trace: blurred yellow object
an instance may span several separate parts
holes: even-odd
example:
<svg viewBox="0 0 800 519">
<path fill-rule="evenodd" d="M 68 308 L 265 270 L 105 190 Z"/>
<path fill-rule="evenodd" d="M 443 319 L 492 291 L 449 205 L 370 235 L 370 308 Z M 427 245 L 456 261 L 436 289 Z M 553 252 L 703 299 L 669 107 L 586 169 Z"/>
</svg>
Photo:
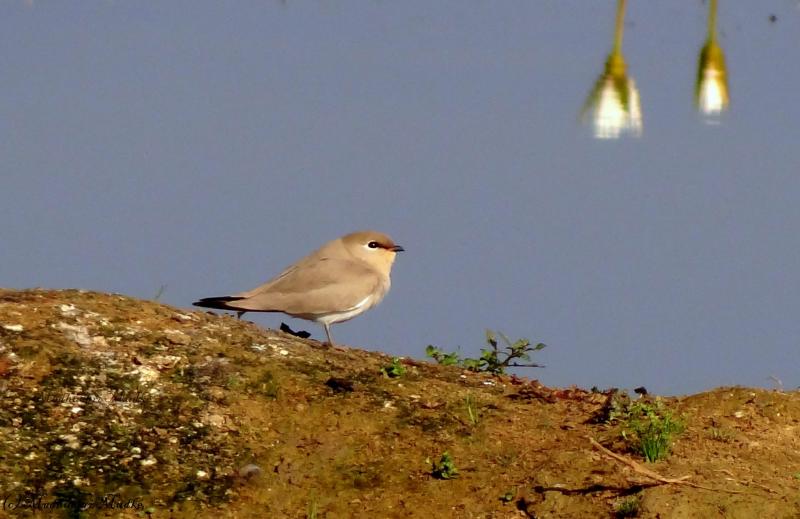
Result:
<svg viewBox="0 0 800 519">
<path fill-rule="evenodd" d="M 617 14 L 613 49 L 606 61 L 604 70 L 596 82 L 581 112 L 582 119 L 586 120 L 590 112 L 595 137 L 601 139 L 615 139 L 626 133 L 637 137 L 642 134 L 642 117 L 639 94 L 633 79 L 627 75 L 627 67 L 621 51 L 625 4 L 625 0 L 618 0 Z"/>
<path fill-rule="evenodd" d="M 707 40 L 700 53 L 695 92 L 695 100 L 697 108 L 702 114 L 710 116 L 717 116 L 726 111 L 729 105 L 729 92 L 727 78 L 727 71 L 723 52 L 716 39 L 716 12 L 717 4 L 716 0 L 711 0 L 709 8 L 708 33 Z"/>
</svg>

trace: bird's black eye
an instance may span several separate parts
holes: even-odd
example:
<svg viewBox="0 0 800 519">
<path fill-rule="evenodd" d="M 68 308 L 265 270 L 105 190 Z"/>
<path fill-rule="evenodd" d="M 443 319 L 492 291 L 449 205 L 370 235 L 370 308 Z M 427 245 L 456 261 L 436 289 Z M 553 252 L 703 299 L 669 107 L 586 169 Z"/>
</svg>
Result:
<svg viewBox="0 0 800 519">
<path fill-rule="evenodd" d="M 372 241 L 368 243 L 368 247 L 374 249 L 379 247 L 380 246 L 377 241 Z"/>
</svg>

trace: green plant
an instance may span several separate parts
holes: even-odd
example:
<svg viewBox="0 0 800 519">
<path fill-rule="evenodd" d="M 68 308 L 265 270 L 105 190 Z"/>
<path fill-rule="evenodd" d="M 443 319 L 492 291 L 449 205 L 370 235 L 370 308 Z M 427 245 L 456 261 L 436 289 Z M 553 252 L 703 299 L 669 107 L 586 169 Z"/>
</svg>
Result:
<svg viewBox="0 0 800 519">
<path fill-rule="evenodd" d="M 316 497 L 311 496 L 307 506 L 307 510 L 306 517 L 308 519 L 317 519 L 318 513 L 318 503 Z"/>
<path fill-rule="evenodd" d="M 530 361 L 530 357 L 529 353 L 543 349 L 547 345 L 540 343 L 532 346 L 530 340 L 522 338 L 512 342 L 504 333 L 497 332 L 505 345 L 502 351 L 498 349 L 498 341 L 493 331 L 487 329 L 486 334 L 486 340 L 491 349 L 482 349 L 481 364 L 478 371 L 486 371 L 495 374 L 500 374 L 504 373 L 506 368 L 511 367 L 542 367 L 541 365 L 535 364 L 520 364 L 512 361 L 519 359 L 526 361 Z"/>
<path fill-rule="evenodd" d="M 385 376 L 390 378 L 394 378 L 399 377 L 405 374 L 406 368 L 402 365 L 400 357 L 393 357 L 391 364 L 381 367 L 380 372 Z"/>
<path fill-rule="evenodd" d="M 429 458 L 427 462 L 431 463 L 432 467 L 431 475 L 435 478 L 445 480 L 458 478 L 459 472 L 455 465 L 454 461 L 448 452 L 444 452 L 437 463 L 436 461 L 431 462 Z"/>
<path fill-rule="evenodd" d="M 631 405 L 631 400 L 626 391 L 614 390 L 607 400 L 601 412 L 602 420 L 606 422 L 621 421 L 625 421 L 629 416 L 629 408 Z"/>
<path fill-rule="evenodd" d="M 465 398 L 465 405 L 470 424 L 474 427 L 478 425 L 480 418 L 477 403 L 473 395 L 470 392 Z"/>
<path fill-rule="evenodd" d="M 639 400 L 628 404 L 624 411 L 618 412 L 616 418 L 623 422 L 622 437 L 649 462 L 654 462 L 666 457 L 670 451 L 670 445 L 674 436 L 684 431 L 684 424 L 673 416 L 660 399 L 653 402 Z"/>
<path fill-rule="evenodd" d="M 431 345 L 426 348 L 426 355 L 436 360 L 439 364 L 448 365 L 459 365 L 471 371 L 490 373 L 496 375 L 503 374 L 508 367 L 543 367 L 542 365 L 531 363 L 518 363 L 517 360 L 530 361 L 530 353 L 540 350 L 546 347 L 544 343 L 531 344 L 530 340 L 523 338 L 512 342 L 505 334 L 497 332 L 503 343 L 501 349 L 494 331 L 486 330 L 486 341 L 490 348 L 482 348 L 480 358 L 460 358 L 456 352 L 447 353 Z"/>
<path fill-rule="evenodd" d="M 445 365 L 458 365 L 460 360 L 457 352 L 446 353 L 432 345 L 428 345 L 426 348 L 426 355 L 436 360 L 438 364 Z"/>
<path fill-rule="evenodd" d="M 515 499 L 517 492 L 517 487 L 510 489 L 505 492 L 500 496 L 499 495 L 499 500 L 504 503 L 509 503 Z"/>
<path fill-rule="evenodd" d="M 614 513 L 616 517 L 621 518 L 639 517 L 641 504 L 640 496 L 636 495 L 632 495 L 617 501 L 614 506 Z"/>
<path fill-rule="evenodd" d="M 711 439 L 717 441 L 725 443 L 730 443 L 733 439 L 733 434 L 731 430 L 723 428 L 715 427 L 710 427 L 710 435 Z"/>
</svg>

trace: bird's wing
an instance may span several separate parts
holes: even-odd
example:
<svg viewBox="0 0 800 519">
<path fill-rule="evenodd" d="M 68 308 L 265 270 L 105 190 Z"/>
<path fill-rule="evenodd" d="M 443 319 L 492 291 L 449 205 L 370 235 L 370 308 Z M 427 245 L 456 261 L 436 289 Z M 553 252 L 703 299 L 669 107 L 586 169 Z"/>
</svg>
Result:
<svg viewBox="0 0 800 519">
<path fill-rule="evenodd" d="M 327 261 L 332 259 L 325 255 L 325 250 L 321 249 L 303 258 L 286 268 L 276 276 L 263 284 L 253 289 L 232 295 L 239 298 L 248 298 L 267 291 L 273 286 L 281 282 L 286 278 L 291 276 L 296 270 L 308 267 L 312 267 L 320 261 Z"/>
<path fill-rule="evenodd" d="M 383 276 L 373 269 L 359 261 L 329 258 L 304 264 L 300 264 L 284 272 L 276 278 L 258 288 L 247 292 L 245 297 L 229 305 L 242 310 L 265 311 L 277 311 L 298 316 L 311 316 L 346 311 L 354 308 L 364 301 L 366 297 L 381 291 L 385 284 Z"/>
</svg>

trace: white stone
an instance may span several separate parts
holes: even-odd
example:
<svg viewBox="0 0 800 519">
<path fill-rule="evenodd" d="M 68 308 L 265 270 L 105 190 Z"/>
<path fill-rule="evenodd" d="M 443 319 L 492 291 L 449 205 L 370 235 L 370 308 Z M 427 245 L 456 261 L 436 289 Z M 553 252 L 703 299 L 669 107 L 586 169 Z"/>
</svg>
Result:
<svg viewBox="0 0 800 519">
<path fill-rule="evenodd" d="M 91 345 L 92 341 L 87 329 L 86 326 L 77 326 L 61 322 L 54 327 L 64 332 L 67 339 L 71 340 L 84 347 Z"/>
<path fill-rule="evenodd" d="M 77 315 L 80 311 L 72 304 L 60 304 L 59 309 L 64 316 L 69 317 L 73 317 Z"/>
<path fill-rule="evenodd" d="M 72 434 L 65 434 L 58 437 L 66 442 L 66 447 L 74 450 L 79 448 L 80 444 L 76 435 Z"/>
<path fill-rule="evenodd" d="M 140 382 L 145 383 L 152 382 L 158 379 L 159 375 L 158 371 L 154 369 L 143 365 L 138 367 L 130 372 L 131 375 L 135 375 L 139 377 Z"/>
</svg>

